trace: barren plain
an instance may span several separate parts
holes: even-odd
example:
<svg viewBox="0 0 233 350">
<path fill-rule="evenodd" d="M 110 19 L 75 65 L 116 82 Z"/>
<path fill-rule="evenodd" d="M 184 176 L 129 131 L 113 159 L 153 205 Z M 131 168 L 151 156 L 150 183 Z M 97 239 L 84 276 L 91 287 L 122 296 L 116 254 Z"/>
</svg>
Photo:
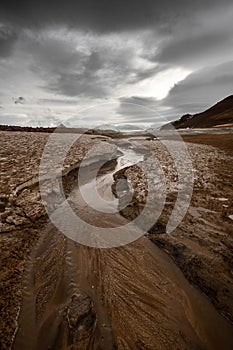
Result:
<svg viewBox="0 0 233 350">
<path fill-rule="evenodd" d="M 124 224 L 138 216 L 146 203 L 149 181 L 155 197 L 161 191 L 161 184 L 153 174 L 158 174 L 158 161 L 165 176 L 166 202 L 158 221 L 139 239 L 125 246 L 108 249 L 97 249 L 81 245 L 67 238 L 54 227 L 47 216 L 44 205 L 53 213 L 58 207 L 52 205 L 56 192 L 48 191 L 46 203 L 41 199 L 38 182 L 40 160 L 49 135 L 45 133 L 1 132 L 1 171 L 0 175 L 1 187 L 0 209 L 1 285 L 0 305 L 1 309 L 0 336 L 2 349 L 174 349 L 232 349 L 233 345 L 233 285 L 232 264 L 233 230 L 232 220 L 233 210 L 232 164 L 233 152 L 233 136 L 228 134 L 184 136 L 194 171 L 194 188 L 189 208 L 181 223 L 171 234 L 166 233 L 166 225 L 175 203 L 180 186 L 176 168 L 169 154 L 158 139 L 152 141 L 141 139 L 124 146 L 150 150 L 142 162 L 150 178 L 144 176 L 139 164 L 125 166 L 114 172 L 115 162 L 119 157 L 117 141 L 85 135 L 73 145 L 63 165 L 63 182 L 67 198 L 72 202 L 75 193 L 74 212 L 83 214 L 94 224 L 106 227 L 122 227 L 124 234 Z M 77 189 L 76 181 L 79 165 L 85 154 L 94 147 L 96 161 L 110 155 L 111 160 L 108 164 L 113 172 L 112 190 L 119 199 L 120 212 L 110 216 L 90 212 Z M 123 179 L 129 185 L 119 191 L 118 182 Z M 124 200 L 130 192 L 132 196 L 131 202 L 124 207 Z M 61 151 L 66 136 L 59 135 Z M 103 170 L 103 177 L 109 172 L 109 167 Z M 192 169 L 186 169 L 187 178 Z M 53 151 L 59 154 L 59 147 Z"/>
</svg>

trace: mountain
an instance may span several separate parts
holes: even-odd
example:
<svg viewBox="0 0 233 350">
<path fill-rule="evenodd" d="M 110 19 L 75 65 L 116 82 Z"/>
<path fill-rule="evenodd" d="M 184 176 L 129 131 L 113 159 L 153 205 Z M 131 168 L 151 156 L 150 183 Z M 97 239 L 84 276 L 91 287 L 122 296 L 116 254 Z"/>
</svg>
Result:
<svg viewBox="0 0 233 350">
<path fill-rule="evenodd" d="M 62 129 L 66 129 L 66 126 L 62 123 L 60 123 L 57 127 L 57 128 Z"/>
<path fill-rule="evenodd" d="M 162 129 L 170 129 L 172 124 L 176 129 L 185 128 L 212 128 L 229 127 L 233 127 L 233 95 L 229 96 L 203 112 L 193 115 L 187 114 L 182 116 L 180 119 L 162 126 L 161 130 Z"/>
</svg>

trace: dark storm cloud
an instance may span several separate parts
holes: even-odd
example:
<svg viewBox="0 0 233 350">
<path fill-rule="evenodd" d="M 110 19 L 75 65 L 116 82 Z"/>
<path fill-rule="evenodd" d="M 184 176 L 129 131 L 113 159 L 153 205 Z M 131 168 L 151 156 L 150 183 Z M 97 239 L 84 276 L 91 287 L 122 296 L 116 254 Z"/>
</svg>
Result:
<svg viewBox="0 0 233 350">
<path fill-rule="evenodd" d="M 68 96 L 76 96 L 100 98 L 108 95 L 108 90 L 103 86 L 96 81 L 92 81 L 94 80 L 90 72 L 86 71 L 84 74 L 61 73 L 56 81 L 49 84 L 50 91 Z"/>
<path fill-rule="evenodd" d="M 217 49 L 220 50 L 222 45 L 224 47 L 225 42 L 232 38 L 231 33 L 203 33 L 203 32 L 197 35 L 189 35 L 184 38 L 173 38 L 166 44 L 160 48 L 160 52 L 156 55 L 153 60 L 165 63 L 188 64 L 188 65 L 196 63 L 199 56 L 206 58 L 206 52 L 211 53 L 215 53 Z"/>
<path fill-rule="evenodd" d="M 175 81 L 179 81 L 179 77 L 172 77 L 172 70 L 179 70 L 180 80 L 184 76 L 183 72 L 194 72 L 173 88 L 165 99 L 161 101 L 148 97 L 133 96 L 119 99 L 120 105 L 116 113 L 121 122 L 144 123 L 154 123 L 160 115 L 175 119 L 188 112 L 194 113 L 199 111 L 232 92 L 233 63 L 217 65 L 222 62 L 233 60 L 232 21 L 230 17 L 233 8 L 232 0 L 149 0 L 103 1 L 89 0 L 83 1 L 73 0 L 69 1 L 1 0 L 0 5 L 0 39 L 1 83 L 0 92 L 4 90 L 6 96 L 19 96 L 23 94 L 28 101 L 35 99 L 40 107 L 51 105 L 59 108 L 64 105 L 71 107 L 76 97 L 82 97 L 77 101 L 82 105 L 90 105 L 94 99 L 112 99 L 125 95 L 135 95 L 164 96 Z M 17 109 L 24 109 L 25 115 L 31 115 L 32 108 L 28 113 L 26 102 L 25 106 L 13 106 Z M 101 113 L 93 116 L 93 120 L 102 120 Z M 159 83 L 164 91 L 164 95 L 158 93 Z M 166 70 L 171 70 L 171 77 L 162 73 Z M 9 104 L 9 114 L 15 112 Z M 147 110 L 137 105 L 143 106 L 153 110 Z M 3 99 L 4 108 L 8 105 Z M 46 118 L 39 121 L 43 123 Z M 206 69 L 211 65 L 216 66 Z"/>
<path fill-rule="evenodd" d="M 158 62 L 161 64 L 180 65 L 196 69 L 201 67 L 226 61 L 226 56 L 229 61 L 229 56 L 233 57 L 233 40 L 232 36 L 233 28 L 233 24 L 232 20 L 233 16 L 233 4 L 226 2 L 222 3 L 218 3 L 223 5 L 217 9 L 211 6 L 206 12 L 204 8 L 196 14 L 191 12 L 185 17 L 174 24 L 171 23 L 171 30 L 169 34 L 160 41 L 158 47 L 155 47 L 155 51 L 145 52 L 146 57 L 153 62 Z"/>
<path fill-rule="evenodd" d="M 169 67 L 168 65 L 164 64 L 159 64 L 155 67 L 146 69 L 136 70 L 134 76 L 129 81 L 129 83 L 133 84 L 141 81 L 155 75 L 155 74 L 160 72 L 163 70 L 164 70 Z"/>
<path fill-rule="evenodd" d="M 75 33 L 75 38 L 65 38 L 66 32 L 62 32 L 60 37 L 51 35 L 43 36 L 31 34 L 24 37 L 24 42 L 22 45 L 22 50 L 33 58 L 30 69 L 45 80 L 44 88 L 51 92 L 71 97 L 79 96 L 87 98 L 104 98 L 112 93 L 116 87 L 126 82 L 131 82 L 131 76 L 133 72 L 136 75 L 143 70 L 137 69 L 133 66 L 132 58 L 135 54 L 133 47 L 118 47 L 117 50 L 113 44 L 103 40 L 98 42 L 99 37 L 95 40 L 92 35 L 90 40 L 95 43 L 85 44 L 86 37 L 79 33 Z M 79 40 L 84 40 L 84 47 L 77 47 Z"/>
<path fill-rule="evenodd" d="M 229 3 L 230 0 L 221 1 L 221 3 L 217 0 L 191 0 L 165 0 L 161 1 L 155 0 L 146 0 L 142 1 L 128 0 L 123 1 L 107 0 L 98 1 L 94 0 L 79 1 L 75 0 L 66 1 L 56 0 L 47 1 L 43 0 L 39 1 L 31 0 L 18 0 L 12 1 L 6 0 L 2 0 L 0 7 L 1 18 L 22 27 L 34 27 L 57 24 L 68 24 L 72 26 L 87 28 L 102 31 L 110 31 L 158 26 L 161 30 L 166 29 L 166 23 L 171 21 L 171 18 L 178 20 L 189 15 L 205 9 L 213 8 L 217 5 L 223 6 L 223 3 Z"/>
<path fill-rule="evenodd" d="M 84 53 L 76 50 L 73 43 L 64 39 L 50 38 L 35 38 L 25 44 L 25 49 L 33 55 L 34 61 L 32 65 L 32 70 L 42 77 L 46 81 L 45 88 L 50 91 L 67 96 L 80 96 L 99 97 L 106 94 L 106 87 L 99 85 L 99 79 L 95 76 L 96 72 L 100 69 L 103 63 L 101 62 L 97 52 Z"/>
<path fill-rule="evenodd" d="M 173 87 L 165 100 L 164 98 L 163 104 L 173 107 L 173 111 L 178 108 L 181 114 L 188 113 L 195 113 L 201 111 L 221 99 L 233 93 L 233 61 L 231 61 L 223 64 L 203 69 L 191 74 L 184 80 Z"/>
<path fill-rule="evenodd" d="M 10 55 L 12 52 L 13 47 L 17 40 L 17 36 L 15 32 L 10 28 L 6 26 L 2 25 L 1 27 L 0 25 L 0 57 L 4 58 Z"/>
<path fill-rule="evenodd" d="M 146 98 L 138 96 L 134 97 L 135 96 L 120 99 L 120 106 L 118 113 L 125 116 L 129 120 L 132 122 L 136 122 L 140 121 L 140 117 L 146 123 L 150 123 L 156 127 L 158 126 L 158 123 L 162 125 L 168 121 L 175 120 L 188 113 L 193 114 L 203 111 L 225 97 L 233 94 L 233 61 L 231 61 L 223 64 L 203 69 L 191 74 L 185 79 L 174 86 L 166 98 L 160 101 L 152 98 Z M 141 109 L 138 105 L 146 107 L 155 112 L 144 112 L 143 107 Z"/>
</svg>

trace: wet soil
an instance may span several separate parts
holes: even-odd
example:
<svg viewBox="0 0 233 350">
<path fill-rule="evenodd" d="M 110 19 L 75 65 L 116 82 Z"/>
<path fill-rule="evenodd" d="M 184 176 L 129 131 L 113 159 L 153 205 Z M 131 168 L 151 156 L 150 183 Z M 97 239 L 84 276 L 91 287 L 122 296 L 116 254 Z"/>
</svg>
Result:
<svg viewBox="0 0 233 350">
<path fill-rule="evenodd" d="M 166 225 L 177 198 L 173 180 L 176 176 L 175 172 L 171 171 L 172 177 L 168 187 L 174 191 L 168 190 L 166 204 L 160 218 L 149 231 L 149 239 L 170 255 L 174 261 L 184 274 L 188 281 L 199 288 L 208 297 L 219 312 L 231 322 L 233 321 L 233 277 L 232 273 L 233 239 L 233 224 L 231 217 L 233 210 L 233 179 L 232 175 L 233 141 L 233 135 L 217 135 L 201 134 L 203 135 L 183 136 L 191 155 L 195 172 L 195 179 L 193 193 L 189 209 L 183 220 L 175 231 L 170 236 L 166 232 Z M 132 220 L 140 211 L 145 199 L 134 197 L 132 203 L 122 211 L 123 215 Z M 130 168 L 118 176 L 130 178 L 134 182 L 136 189 L 142 183 L 139 172 L 138 178 L 134 177 L 138 170 L 134 167 L 132 172 Z M 166 154 L 162 153 L 155 141 L 149 146 L 154 152 L 154 157 L 163 157 L 160 161 L 166 158 Z M 144 183 L 142 187 L 147 188 Z M 168 159 L 165 164 L 169 163 Z"/>
<path fill-rule="evenodd" d="M 221 316 L 217 310 L 230 320 L 231 310 L 231 283 L 230 270 L 232 242 L 231 220 L 227 219 L 232 208 L 230 200 L 230 166 L 225 165 L 231 155 L 223 150 L 214 160 L 209 168 L 212 172 L 213 183 L 203 189 L 203 183 L 197 183 L 191 205 L 192 209 L 173 237 L 163 233 L 169 209 L 164 212 L 159 223 L 150 232 L 150 239 L 143 237 L 126 246 L 108 249 L 100 249 L 84 246 L 66 238 L 44 217 L 37 220 L 4 233 L 4 240 L 1 240 L 3 255 L 2 299 L 1 342 L 3 349 L 125 349 L 233 349 L 233 328 L 229 321 Z M 130 233 L 123 227 L 128 220 L 118 213 L 109 215 L 96 212 L 88 208 L 74 184 L 76 173 L 71 173 L 67 186 L 67 193 L 74 210 L 91 224 L 106 228 L 117 227 L 126 235 Z M 216 211 L 221 209 L 221 213 L 203 212 L 201 217 L 196 215 L 198 207 Z M 223 202 L 215 199 L 228 197 L 228 207 L 223 207 Z M 223 167 L 226 181 L 218 177 Z M 175 201 L 175 194 L 170 193 L 169 202 Z M 205 149 L 203 160 L 207 156 L 209 151 Z M 139 184 L 143 189 L 143 178 Z M 138 209 L 135 199 L 134 209 Z M 82 231 L 82 227 L 78 227 L 77 232 Z M 20 308 L 18 302 L 21 297 Z"/>
</svg>

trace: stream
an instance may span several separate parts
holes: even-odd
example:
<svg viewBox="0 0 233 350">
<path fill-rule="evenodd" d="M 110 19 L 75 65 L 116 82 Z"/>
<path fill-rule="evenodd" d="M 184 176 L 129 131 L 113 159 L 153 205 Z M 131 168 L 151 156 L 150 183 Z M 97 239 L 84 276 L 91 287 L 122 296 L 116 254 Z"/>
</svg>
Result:
<svg viewBox="0 0 233 350">
<path fill-rule="evenodd" d="M 103 174 L 99 176 L 93 178 L 86 183 L 78 186 L 78 189 L 81 193 L 87 204 L 88 204 L 97 210 L 108 213 L 116 212 L 118 208 L 118 199 L 113 195 L 112 190 L 112 186 L 114 182 L 113 175 L 119 171 L 125 168 L 133 165 L 143 161 L 145 155 L 149 153 L 148 149 L 145 148 L 134 142 L 125 141 L 118 140 L 117 142 L 118 150 L 119 154 L 123 154 L 117 158 L 115 164 L 109 168 L 103 167 Z M 86 177 L 85 175 L 89 172 L 84 170 L 84 182 L 86 182 Z"/>
</svg>

